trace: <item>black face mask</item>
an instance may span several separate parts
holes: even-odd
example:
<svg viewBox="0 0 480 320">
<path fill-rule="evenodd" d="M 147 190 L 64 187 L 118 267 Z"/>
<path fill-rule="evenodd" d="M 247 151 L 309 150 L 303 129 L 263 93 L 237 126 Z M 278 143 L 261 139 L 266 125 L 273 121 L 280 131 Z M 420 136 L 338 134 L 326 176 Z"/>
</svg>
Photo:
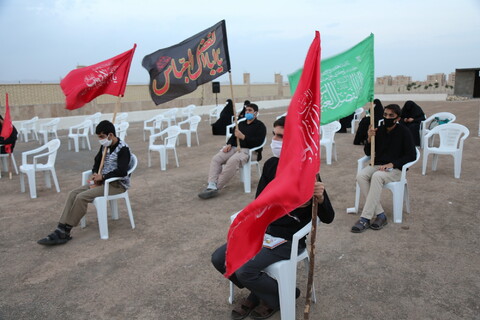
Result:
<svg viewBox="0 0 480 320">
<path fill-rule="evenodd" d="M 389 119 L 384 117 L 384 119 L 383 117 L 385 127 L 389 128 L 390 127 L 391 127 L 396 124 L 396 119 Z"/>
</svg>

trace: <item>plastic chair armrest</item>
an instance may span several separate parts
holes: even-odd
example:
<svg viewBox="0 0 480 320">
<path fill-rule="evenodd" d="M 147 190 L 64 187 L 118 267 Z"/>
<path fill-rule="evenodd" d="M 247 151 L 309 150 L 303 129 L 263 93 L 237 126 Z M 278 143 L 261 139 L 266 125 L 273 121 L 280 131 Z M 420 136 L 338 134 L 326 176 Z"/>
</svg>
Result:
<svg viewBox="0 0 480 320">
<path fill-rule="evenodd" d="M 112 178 L 106 179 L 104 182 L 104 197 L 108 197 L 109 191 L 109 184 L 114 181 L 120 180 L 122 178 L 118 177 L 114 177 Z"/>
</svg>

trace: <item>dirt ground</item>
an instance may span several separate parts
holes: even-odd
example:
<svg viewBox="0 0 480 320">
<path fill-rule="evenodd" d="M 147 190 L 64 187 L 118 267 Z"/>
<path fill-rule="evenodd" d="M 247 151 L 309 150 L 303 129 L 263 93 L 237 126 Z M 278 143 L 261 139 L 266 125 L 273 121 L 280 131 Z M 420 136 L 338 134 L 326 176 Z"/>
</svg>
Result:
<svg viewBox="0 0 480 320">
<path fill-rule="evenodd" d="M 147 142 L 143 142 L 142 123 L 131 123 L 126 140 L 139 159 L 139 165 L 132 178 L 130 193 L 136 228 L 131 230 L 124 203 L 120 203 L 120 220 L 109 220 L 110 240 L 100 240 L 94 206 L 89 206 L 86 229 L 74 228 L 72 241 L 63 246 L 42 247 L 35 242 L 51 232 L 58 221 L 67 193 L 81 182 L 81 172 L 90 169 L 99 146 L 96 137 L 91 137 L 93 151 L 68 152 L 66 131 L 60 131 L 61 148 L 55 164 L 62 192 L 47 189 L 41 177 L 37 176 L 38 198 L 31 200 L 28 193 L 20 193 L 19 175 L 10 180 L 3 174 L 0 184 L 0 319 L 229 319 L 231 307 L 228 303 L 228 283 L 210 264 L 210 254 L 225 241 L 231 215 L 253 200 L 254 192 L 245 195 L 238 174 L 216 199 L 202 200 L 196 196 L 205 187 L 210 158 L 225 143 L 224 136 L 212 136 L 207 117 L 203 117 L 199 132 L 200 146 L 186 147 L 184 137 L 177 149 L 180 165 L 177 169 L 172 154 L 166 171 L 160 171 L 158 154 L 153 154 L 153 167 L 147 167 Z M 456 102 L 420 102 L 427 115 L 442 111 L 450 111 L 457 116 L 457 122 L 470 128 L 470 136 L 465 142 L 461 178 L 456 180 L 453 175 L 453 157 L 441 156 L 437 172 L 432 172 L 430 162 L 426 176 L 421 176 L 421 160 L 408 171 L 411 213 L 405 214 L 403 224 L 392 223 L 392 196 L 385 190 L 381 199 L 390 222 L 382 231 L 369 230 L 361 234 L 352 234 L 349 229 L 359 217 L 345 212 L 354 203 L 356 160 L 363 155 L 363 147 L 353 145 L 353 134 L 336 134 L 338 160 L 329 165 L 321 164 L 321 173 L 336 211 L 336 218 L 332 224 L 320 226 L 318 235 L 315 278 L 318 301 L 312 307 L 310 319 L 480 319 L 480 228 L 479 172 L 480 142 L 478 131 L 480 100 Z M 297 319 L 303 318 L 306 277 L 303 267 L 299 267 L 297 282 L 302 294 L 296 305 Z M 270 129 L 276 116 L 286 111 L 286 107 L 261 111 L 260 118 Z M 20 152 L 38 147 L 38 142 L 19 142 L 16 151 L 17 164 L 21 162 Z M 246 295 L 246 290 L 236 290 L 236 299 Z M 268 140 L 263 159 L 271 156 Z M 253 171 L 253 192 L 259 179 Z M 281 319 L 278 312 L 272 319 Z"/>
</svg>

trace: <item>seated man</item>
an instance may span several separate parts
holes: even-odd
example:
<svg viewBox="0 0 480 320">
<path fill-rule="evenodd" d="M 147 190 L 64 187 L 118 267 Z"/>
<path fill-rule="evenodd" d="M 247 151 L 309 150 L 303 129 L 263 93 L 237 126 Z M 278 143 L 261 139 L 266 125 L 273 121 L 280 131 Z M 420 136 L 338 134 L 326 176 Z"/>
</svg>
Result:
<svg viewBox="0 0 480 320">
<path fill-rule="evenodd" d="M 11 145 L 10 153 L 12 153 L 15 146 L 18 134 L 17 130 L 16 130 L 15 126 L 12 125 L 13 129 L 9 137 L 4 137 L 0 136 L 0 144 L 2 145 L 0 149 L 0 153 L 3 154 L 8 153 L 4 150 L 6 145 Z M 4 124 L 4 120 L 2 116 L 0 114 L 0 131 L 1 133 Z"/>
<path fill-rule="evenodd" d="M 235 174 L 238 168 L 246 163 L 249 159 L 249 149 L 260 146 L 264 142 L 266 135 L 266 127 L 260 120 L 256 119 L 259 107 L 255 104 L 251 104 L 246 107 L 245 121 L 240 122 L 232 135 L 225 146 L 213 157 L 210 166 L 207 189 L 197 195 L 204 200 L 218 195 L 218 190 L 222 189 Z M 261 158 L 261 148 L 256 156 L 259 161 Z M 240 150 L 238 150 L 237 143 L 237 137 L 240 142 Z"/>
<path fill-rule="evenodd" d="M 253 258 L 236 271 L 229 279 L 239 288 L 246 287 L 250 292 L 249 296 L 238 304 L 233 310 L 231 314 L 232 319 L 243 319 L 249 315 L 255 319 L 266 319 L 280 309 L 277 281 L 261 270 L 280 260 L 290 259 L 291 246 L 293 235 L 311 221 L 312 213 L 312 200 L 308 202 L 284 216 L 271 223 L 267 229 L 267 233 L 272 236 L 284 238 L 288 241 L 272 249 L 264 248 Z M 256 198 L 275 177 L 283 138 L 285 117 L 275 120 L 271 146 L 274 156 L 266 161 L 259 182 L 256 194 Z M 316 182 L 314 188 L 314 195 L 319 205 L 317 214 L 322 222 L 331 223 L 334 218 L 334 212 L 322 182 Z M 212 264 L 220 273 L 225 274 L 225 259 L 226 243 L 212 254 Z M 306 248 L 305 237 L 299 241 L 299 254 Z M 300 296 L 300 292 L 297 288 L 296 297 Z"/>
<path fill-rule="evenodd" d="M 375 151 L 374 166 L 366 166 L 357 176 L 357 181 L 359 185 L 361 193 L 366 196 L 365 204 L 360 218 L 352 228 L 351 232 L 358 233 L 362 232 L 369 228 L 376 230 L 382 229 L 387 223 L 387 218 L 380 203 L 380 198 L 383 186 L 387 183 L 400 180 L 403 165 L 416 159 L 416 151 L 411 133 L 407 127 L 400 121 L 401 110 L 399 106 L 395 104 L 390 104 L 385 107 L 383 116 L 384 124 L 375 129 L 369 128 L 367 142 L 364 147 L 365 154 L 370 157 L 371 151 L 371 137 L 375 135 Z M 374 221 L 370 222 L 374 216 L 376 216 Z"/>
<path fill-rule="evenodd" d="M 129 168 L 131 154 L 128 145 L 123 141 L 116 137 L 116 132 L 115 127 L 111 122 L 104 120 L 99 123 L 96 128 L 96 133 L 99 139 L 101 146 L 95 158 L 91 177 L 92 185 L 81 186 L 71 191 L 68 196 L 61 216 L 57 227 L 51 234 L 44 238 L 39 240 L 37 244 L 46 245 L 56 245 L 63 244 L 72 239 L 70 232 L 73 227 L 77 226 L 82 217 L 86 214 L 88 203 L 92 203 L 95 198 L 104 194 L 103 182 L 107 179 L 117 177 L 122 177 L 122 179 L 110 183 L 109 192 L 110 195 L 120 194 L 126 191 L 130 184 L 130 180 L 127 173 Z M 104 162 L 104 166 L 99 174 L 99 170 L 104 148 L 108 148 Z"/>
</svg>

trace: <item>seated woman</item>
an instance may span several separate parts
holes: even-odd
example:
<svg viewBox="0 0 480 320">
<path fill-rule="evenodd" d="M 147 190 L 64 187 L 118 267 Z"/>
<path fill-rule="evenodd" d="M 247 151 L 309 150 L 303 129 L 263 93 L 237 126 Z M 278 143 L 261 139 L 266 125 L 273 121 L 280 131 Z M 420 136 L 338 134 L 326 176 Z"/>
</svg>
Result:
<svg viewBox="0 0 480 320">
<path fill-rule="evenodd" d="M 364 145 L 367 140 L 368 136 L 368 129 L 370 125 L 370 115 L 365 116 L 359 123 L 357 131 L 354 140 L 353 145 Z M 383 119 L 383 113 L 384 109 L 382 104 L 379 99 L 374 99 L 374 123 L 375 129 L 378 125 L 378 120 Z"/>
<path fill-rule="evenodd" d="M 230 125 L 232 122 L 232 116 L 234 115 L 233 110 L 233 103 L 231 99 L 228 99 L 226 104 L 222 111 L 221 111 L 219 119 L 215 122 L 216 123 L 211 124 L 212 128 L 212 134 L 215 135 L 226 135 L 226 126 Z"/>
<path fill-rule="evenodd" d="M 420 106 L 418 106 L 415 102 L 408 100 L 410 101 L 406 101 L 402 109 L 401 120 L 410 130 L 414 139 L 415 146 L 420 146 L 420 135 L 419 130 L 421 121 L 426 120 L 425 115 L 423 111 Z"/>
</svg>

